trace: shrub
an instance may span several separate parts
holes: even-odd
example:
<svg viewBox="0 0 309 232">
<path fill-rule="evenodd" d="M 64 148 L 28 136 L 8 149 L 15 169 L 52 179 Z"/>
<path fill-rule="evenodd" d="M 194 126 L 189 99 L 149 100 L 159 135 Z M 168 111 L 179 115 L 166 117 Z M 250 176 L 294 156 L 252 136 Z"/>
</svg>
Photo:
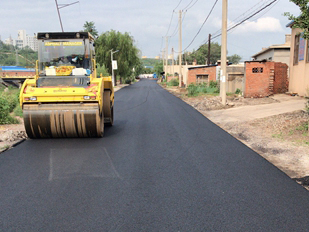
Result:
<svg viewBox="0 0 309 232">
<path fill-rule="evenodd" d="M 210 81 L 209 83 L 209 87 L 212 88 L 218 88 L 219 87 L 218 82 L 214 81 Z"/>
<path fill-rule="evenodd" d="M 235 92 L 235 94 L 241 94 L 242 92 L 238 87 Z"/>
<path fill-rule="evenodd" d="M 172 80 L 166 84 L 169 86 L 179 86 L 179 80 L 177 78 L 172 78 L 174 79 L 170 79 Z"/>
<path fill-rule="evenodd" d="M 22 109 L 19 104 L 15 107 L 14 111 L 13 111 L 15 116 L 23 117 L 23 113 Z"/>
<path fill-rule="evenodd" d="M 15 124 L 19 123 L 18 120 L 10 116 L 10 106 L 8 101 L 4 96 L 0 96 L 0 124 Z"/>
<path fill-rule="evenodd" d="M 188 96 L 197 96 L 198 95 L 197 86 L 192 83 L 188 86 L 187 91 L 188 89 Z"/>
<path fill-rule="evenodd" d="M 130 79 L 126 79 L 125 82 L 125 84 L 131 84 L 131 80 Z"/>
</svg>

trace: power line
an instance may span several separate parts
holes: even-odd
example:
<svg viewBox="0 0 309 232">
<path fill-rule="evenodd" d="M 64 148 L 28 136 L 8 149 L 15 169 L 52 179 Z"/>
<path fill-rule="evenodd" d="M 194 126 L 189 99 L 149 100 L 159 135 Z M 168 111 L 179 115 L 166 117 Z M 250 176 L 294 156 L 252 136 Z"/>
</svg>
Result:
<svg viewBox="0 0 309 232">
<path fill-rule="evenodd" d="M 177 6 L 173 9 L 170 21 L 169 26 L 167 32 L 165 36 L 167 36 L 170 29 L 170 28 L 174 14 L 175 10 L 180 4 L 182 1 L 183 0 L 180 0 Z"/>
<path fill-rule="evenodd" d="M 199 0 L 196 0 L 190 7 L 185 10 L 187 10 L 191 9 L 198 1 Z"/>
<path fill-rule="evenodd" d="M 175 11 L 178 6 L 179 6 L 182 1 L 183 0 L 180 0 L 180 1 L 173 11 Z"/>
<path fill-rule="evenodd" d="M 227 31 L 229 31 L 235 28 L 243 23 L 249 19 L 253 17 L 265 9 L 270 6 L 277 1 L 279 0 L 273 0 L 273 1 L 262 8 L 251 15 L 238 23 L 228 29 Z M 219 34 L 213 37 L 213 39 L 217 38 L 217 37 L 221 36 L 222 33 Z"/>
<path fill-rule="evenodd" d="M 262 4 L 262 8 L 263 6 L 263 5 L 267 4 L 267 2 L 268 1 L 270 1 L 269 2 L 273 0 L 264 0 L 260 0 L 260 1 L 245 12 L 234 19 L 230 22 L 229 23 L 228 27 L 229 27 L 235 24 L 234 22 L 235 22 L 240 18 L 243 16 L 249 15 L 249 12 L 250 14 L 255 7 L 256 9 L 256 6 L 260 5 L 262 3 Z M 220 29 L 215 32 L 211 34 L 214 36 L 218 33 L 221 32 L 221 29 Z M 264 2 L 263 4 L 262 2 L 263 2 Z"/>
<path fill-rule="evenodd" d="M 172 37 L 176 35 L 179 29 L 179 23 L 178 21 L 176 27 L 174 31 L 170 37 Z M 184 15 L 182 19 L 182 24 L 184 20 L 187 12 L 186 10 L 183 14 Z"/>
<path fill-rule="evenodd" d="M 193 1 L 194 0 L 189 1 L 191 2 L 182 10 L 186 10 L 186 8 L 188 8 Z"/>
<path fill-rule="evenodd" d="M 167 36 L 168 32 L 169 32 L 172 21 L 174 15 L 174 11 L 173 10 L 171 18 L 167 32 L 165 36 Z"/>
<path fill-rule="evenodd" d="M 192 40 L 186 48 L 181 51 L 177 52 L 177 53 L 181 53 L 187 49 L 194 41 L 195 39 L 198 35 L 206 22 L 210 16 L 212 12 L 218 1 L 219 0 L 216 0 L 209 13 L 205 19 L 203 23 L 198 31 Z"/>
</svg>

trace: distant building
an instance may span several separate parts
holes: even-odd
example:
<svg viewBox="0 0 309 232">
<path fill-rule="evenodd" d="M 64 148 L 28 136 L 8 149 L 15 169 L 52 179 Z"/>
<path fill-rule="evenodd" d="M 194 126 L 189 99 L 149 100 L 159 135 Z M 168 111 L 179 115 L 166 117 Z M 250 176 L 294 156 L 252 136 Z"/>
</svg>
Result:
<svg viewBox="0 0 309 232">
<path fill-rule="evenodd" d="M 5 39 L 4 43 L 8 45 L 14 45 L 14 42 L 11 36 L 9 38 Z"/>
<path fill-rule="evenodd" d="M 25 30 L 18 30 L 18 35 L 17 39 L 12 39 L 12 37 L 9 38 L 4 41 L 4 43 L 8 45 L 12 45 L 17 46 L 17 48 L 21 49 L 27 47 L 27 46 L 31 48 L 32 50 L 37 51 L 38 49 L 38 44 L 36 36 L 31 36 L 27 35 Z"/>
<path fill-rule="evenodd" d="M 264 48 L 259 52 L 252 56 L 252 58 L 256 61 L 271 61 L 284 63 L 288 65 L 289 67 L 290 63 L 290 55 L 291 39 L 291 35 L 289 34 L 285 36 L 285 44 L 275 45 L 271 45 L 270 47 Z"/>
</svg>

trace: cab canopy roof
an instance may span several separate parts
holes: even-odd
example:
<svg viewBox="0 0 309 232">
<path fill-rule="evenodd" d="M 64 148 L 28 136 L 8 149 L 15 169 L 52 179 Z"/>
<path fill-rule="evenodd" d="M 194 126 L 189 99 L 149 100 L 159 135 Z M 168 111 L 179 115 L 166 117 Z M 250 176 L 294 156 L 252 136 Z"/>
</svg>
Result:
<svg viewBox="0 0 309 232">
<path fill-rule="evenodd" d="M 38 40 L 43 39 L 81 39 L 85 38 L 86 39 L 88 38 L 94 40 L 93 36 L 90 33 L 86 32 L 40 32 L 37 34 L 37 38 Z"/>
</svg>

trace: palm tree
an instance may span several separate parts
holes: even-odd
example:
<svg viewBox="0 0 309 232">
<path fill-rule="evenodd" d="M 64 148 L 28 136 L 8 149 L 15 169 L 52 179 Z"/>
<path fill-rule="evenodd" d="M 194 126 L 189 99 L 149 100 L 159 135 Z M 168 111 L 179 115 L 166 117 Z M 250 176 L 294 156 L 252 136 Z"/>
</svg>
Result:
<svg viewBox="0 0 309 232">
<path fill-rule="evenodd" d="M 84 30 L 84 32 L 90 32 L 93 36 L 97 37 L 98 35 L 98 31 L 96 29 L 93 21 L 89 22 L 87 20 L 83 26 Z"/>
</svg>

